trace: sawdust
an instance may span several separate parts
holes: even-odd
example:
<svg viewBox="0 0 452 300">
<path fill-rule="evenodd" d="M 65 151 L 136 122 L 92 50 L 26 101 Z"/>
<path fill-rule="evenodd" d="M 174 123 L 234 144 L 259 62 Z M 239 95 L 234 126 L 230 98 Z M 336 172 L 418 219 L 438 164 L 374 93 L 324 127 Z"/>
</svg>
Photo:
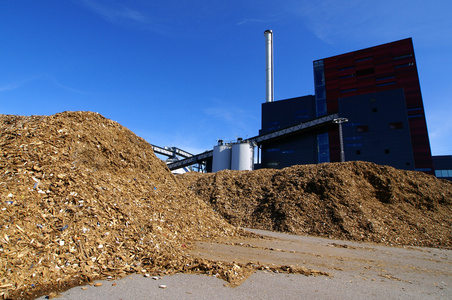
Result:
<svg viewBox="0 0 452 300">
<path fill-rule="evenodd" d="M 178 180 L 187 186 L 208 203 L 228 221 L 236 226 L 285 232 L 301 235 L 306 234 L 330 238 L 382 243 L 389 245 L 409 245 L 452 248 L 452 183 L 420 172 L 398 170 L 388 166 L 382 166 L 366 162 L 348 162 L 313 165 L 294 166 L 280 170 L 264 169 L 253 171 L 231 171 L 227 170 L 208 174 L 190 173 L 177 176 Z"/>
</svg>

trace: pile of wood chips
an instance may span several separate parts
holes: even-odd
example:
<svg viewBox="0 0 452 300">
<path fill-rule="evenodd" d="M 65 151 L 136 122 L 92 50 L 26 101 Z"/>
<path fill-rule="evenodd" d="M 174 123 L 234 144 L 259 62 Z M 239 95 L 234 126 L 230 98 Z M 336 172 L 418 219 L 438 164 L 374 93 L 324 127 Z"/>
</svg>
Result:
<svg viewBox="0 0 452 300">
<path fill-rule="evenodd" d="M 227 280 L 233 285 L 239 283 L 257 269 L 309 275 L 327 275 L 326 273 L 295 266 L 265 266 L 255 263 L 213 262 L 189 256 L 193 241 L 248 235 L 239 226 L 391 244 L 452 247 L 452 207 L 452 184 L 421 173 L 403 171 L 361 162 L 312 166 L 297 166 L 281 170 L 262 170 L 251 172 L 223 171 L 213 174 L 189 174 L 175 178 L 163 162 L 154 155 L 151 145 L 117 123 L 91 112 L 65 112 L 50 116 L 22 116 L 0 115 L 0 298 L 30 299 L 98 279 L 117 278 L 136 272 L 148 275 L 174 274 L 178 272 L 210 274 Z"/>
<path fill-rule="evenodd" d="M 117 123 L 91 112 L 66 112 L 50 116 L 22 116 L 0 115 L 0 298 L 31 298 L 96 279 L 121 277 L 129 273 L 170 274 L 176 272 L 207 272 L 208 267 L 226 278 L 233 264 L 215 264 L 192 258 L 185 251 L 191 241 L 195 240 L 238 235 L 242 233 L 217 215 L 209 206 L 178 183 L 162 161 L 154 155 L 151 145 Z"/>
<path fill-rule="evenodd" d="M 348 162 L 313 165 L 293 166 L 281 170 L 265 169 L 254 171 L 222 171 L 212 174 L 189 173 L 178 175 L 177 179 L 196 193 L 233 225 L 252 228 L 279 231 L 302 235 L 306 234 L 330 238 L 383 243 L 389 245 L 407 245 L 452 248 L 452 183 L 421 172 L 399 170 L 388 166 L 382 166 L 366 162 Z"/>
</svg>

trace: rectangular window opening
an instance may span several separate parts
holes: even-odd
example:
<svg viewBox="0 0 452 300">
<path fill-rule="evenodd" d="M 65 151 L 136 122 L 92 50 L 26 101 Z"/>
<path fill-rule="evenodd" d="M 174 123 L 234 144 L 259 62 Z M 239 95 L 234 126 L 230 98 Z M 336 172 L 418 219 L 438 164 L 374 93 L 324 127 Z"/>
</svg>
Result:
<svg viewBox="0 0 452 300">
<path fill-rule="evenodd" d="M 364 57 L 366 58 L 356 59 L 355 62 L 359 62 L 363 61 L 370 60 L 373 58 L 371 57 Z"/>
<path fill-rule="evenodd" d="M 357 88 L 350 88 L 352 89 L 341 90 L 340 93 L 345 93 L 350 92 L 357 91 Z"/>
<path fill-rule="evenodd" d="M 360 125 L 362 126 L 357 126 L 356 128 L 356 132 L 360 133 L 364 132 L 368 132 L 369 130 L 369 126 L 367 125 Z"/>
<path fill-rule="evenodd" d="M 410 54 L 402 55 L 394 57 L 393 60 L 398 60 L 411 57 L 414 55 L 411 53 Z"/>
<path fill-rule="evenodd" d="M 401 122 L 392 122 L 394 123 L 389 123 L 389 129 L 394 130 L 399 129 L 403 129 L 403 123 Z"/>
<path fill-rule="evenodd" d="M 388 76 L 377 78 L 376 81 L 380 81 L 392 79 L 395 79 L 395 77 L 393 74 L 392 76 Z"/>
<path fill-rule="evenodd" d="M 375 71 L 374 68 L 366 68 L 368 69 L 357 70 L 356 72 L 356 76 L 364 76 L 374 74 Z"/>
<path fill-rule="evenodd" d="M 409 67 L 407 66 L 412 66 L 415 64 L 413 63 L 405 63 L 407 64 L 403 64 L 394 66 L 396 69 L 400 68 Z"/>
<path fill-rule="evenodd" d="M 378 87 L 391 85 L 395 85 L 397 83 L 394 81 L 390 81 L 392 82 L 382 83 L 378 83 L 377 85 Z"/>
</svg>

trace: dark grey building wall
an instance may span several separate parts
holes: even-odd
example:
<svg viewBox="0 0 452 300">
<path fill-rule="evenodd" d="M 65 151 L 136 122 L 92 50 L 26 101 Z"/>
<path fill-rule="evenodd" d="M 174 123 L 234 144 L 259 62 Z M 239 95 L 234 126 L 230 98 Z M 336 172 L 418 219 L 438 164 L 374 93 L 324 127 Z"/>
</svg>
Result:
<svg viewBox="0 0 452 300">
<path fill-rule="evenodd" d="M 281 129 L 298 124 L 311 119 L 315 118 L 315 96 L 311 95 L 300 97 L 266 103 L 262 103 L 262 113 L 260 134 L 264 134 Z"/>
<path fill-rule="evenodd" d="M 440 156 L 432 156 L 433 163 L 436 177 L 443 179 L 451 180 L 452 182 L 452 155 L 444 155 Z"/>
<path fill-rule="evenodd" d="M 409 126 L 404 94 L 403 88 L 348 97 L 339 99 L 339 115 L 349 119 L 348 123 L 343 124 L 343 132 L 345 159 L 349 161 L 359 160 L 372 162 L 383 165 L 389 165 L 401 169 L 414 170 L 414 160 Z"/>
<path fill-rule="evenodd" d="M 317 147 L 316 130 L 310 131 L 309 132 L 290 136 L 290 137 L 264 144 L 261 149 L 262 161 L 262 168 L 282 168 L 300 164 L 313 164 L 317 163 Z"/>
<path fill-rule="evenodd" d="M 299 134 L 295 134 L 278 140 L 265 143 L 261 145 L 261 168 L 282 168 L 298 164 L 308 164 L 317 163 L 317 148 L 316 131 L 310 131 Z M 315 118 L 315 98 L 312 94 L 307 96 L 299 97 L 262 104 L 262 120 L 260 134 L 264 134 L 299 124 L 308 120 Z"/>
</svg>

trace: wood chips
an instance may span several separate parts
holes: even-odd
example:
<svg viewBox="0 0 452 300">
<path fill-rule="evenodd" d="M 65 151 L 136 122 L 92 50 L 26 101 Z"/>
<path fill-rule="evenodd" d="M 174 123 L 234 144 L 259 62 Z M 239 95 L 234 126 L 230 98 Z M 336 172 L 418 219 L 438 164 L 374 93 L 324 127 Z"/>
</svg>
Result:
<svg viewBox="0 0 452 300">
<path fill-rule="evenodd" d="M 180 177 L 195 193 L 184 187 L 169 171 L 164 163 L 156 157 L 148 143 L 117 123 L 91 112 L 65 112 L 50 116 L 22 116 L 0 115 L 0 298 L 32 298 L 42 295 L 49 295 L 72 286 L 100 279 L 115 278 L 136 272 L 150 276 L 181 272 L 210 274 L 227 280 L 232 284 L 239 283 L 256 269 L 269 269 L 257 263 L 241 265 L 233 262 L 214 262 L 192 257 L 188 254 L 193 241 L 245 235 L 237 226 L 241 226 L 387 243 L 438 246 L 451 246 L 452 184 L 421 173 L 400 171 L 392 168 L 363 163 L 334 164 L 314 166 L 298 166 L 282 170 L 262 170 L 254 172 L 240 172 L 224 171 L 213 174 Z M 301 267 L 273 267 L 280 272 L 327 275 Z"/>
</svg>

